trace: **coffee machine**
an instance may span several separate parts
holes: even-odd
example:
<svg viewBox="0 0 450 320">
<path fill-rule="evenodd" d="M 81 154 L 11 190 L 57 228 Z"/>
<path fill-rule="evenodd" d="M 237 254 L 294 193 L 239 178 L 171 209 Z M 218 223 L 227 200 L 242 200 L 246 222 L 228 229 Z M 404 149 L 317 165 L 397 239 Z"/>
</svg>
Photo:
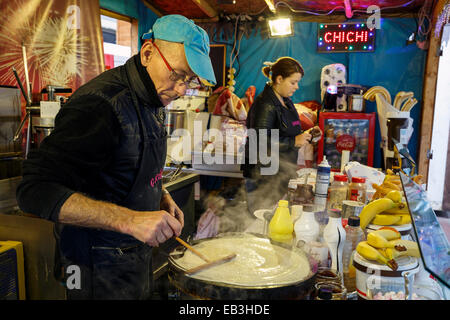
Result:
<svg viewBox="0 0 450 320">
<path fill-rule="evenodd" d="M 363 98 L 363 94 L 367 91 L 366 87 L 360 85 L 350 84 L 338 84 L 336 85 L 329 85 L 327 88 L 323 98 L 322 104 L 323 106 L 322 111 L 327 112 L 364 112 L 365 108 L 365 101 Z"/>
</svg>

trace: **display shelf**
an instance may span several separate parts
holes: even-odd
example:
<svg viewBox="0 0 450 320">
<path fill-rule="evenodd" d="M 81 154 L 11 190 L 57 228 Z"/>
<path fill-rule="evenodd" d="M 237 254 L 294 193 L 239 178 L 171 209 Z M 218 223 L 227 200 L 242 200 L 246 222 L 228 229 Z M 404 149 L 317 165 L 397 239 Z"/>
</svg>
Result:
<svg viewBox="0 0 450 320">
<path fill-rule="evenodd" d="M 450 289 L 450 246 L 446 236 L 426 196 L 426 192 L 417 184 L 406 175 L 400 172 L 400 176 L 411 216 L 416 240 L 417 240 L 421 254 L 422 259 L 425 269 L 444 285 Z"/>
</svg>

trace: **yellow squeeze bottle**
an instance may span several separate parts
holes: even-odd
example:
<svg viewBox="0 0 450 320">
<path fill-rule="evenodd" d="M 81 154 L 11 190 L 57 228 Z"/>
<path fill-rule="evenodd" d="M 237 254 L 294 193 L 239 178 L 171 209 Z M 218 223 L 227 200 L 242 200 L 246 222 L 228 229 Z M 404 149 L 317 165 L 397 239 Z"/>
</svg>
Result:
<svg viewBox="0 0 450 320">
<path fill-rule="evenodd" d="M 284 200 L 279 200 L 277 208 L 274 215 L 271 220 L 269 224 L 269 238 L 275 241 L 290 244 L 292 243 L 293 237 L 294 226 L 291 218 L 288 206 L 288 201 Z"/>
</svg>

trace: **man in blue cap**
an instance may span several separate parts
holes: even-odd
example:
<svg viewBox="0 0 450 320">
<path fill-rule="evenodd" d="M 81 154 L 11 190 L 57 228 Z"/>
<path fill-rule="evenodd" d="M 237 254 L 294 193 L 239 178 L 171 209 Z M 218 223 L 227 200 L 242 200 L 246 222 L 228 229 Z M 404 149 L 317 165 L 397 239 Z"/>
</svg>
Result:
<svg viewBox="0 0 450 320">
<path fill-rule="evenodd" d="M 75 92 L 57 115 L 53 132 L 43 141 L 39 149 L 31 151 L 23 166 L 23 179 L 17 190 L 18 204 L 23 211 L 55 222 L 57 242 L 60 248 L 61 260 L 65 266 L 77 266 L 80 270 L 81 281 L 66 285 L 68 299 L 149 299 L 151 292 L 151 247 L 156 246 L 175 236 L 180 236 L 184 223 L 183 213 L 162 185 L 162 172 L 166 158 L 166 138 L 163 108 L 175 99 L 185 94 L 187 89 L 198 86 L 201 78 L 215 85 L 216 81 L 209 56 L 209 40 L 205 31 L 183 16 L 169 15 L 158 19 L 151 30 L 143 36 L 144 42 L 139 53 L 128 60 L 124 65 L 107 71 L 82 86 Z"/>
</svg>

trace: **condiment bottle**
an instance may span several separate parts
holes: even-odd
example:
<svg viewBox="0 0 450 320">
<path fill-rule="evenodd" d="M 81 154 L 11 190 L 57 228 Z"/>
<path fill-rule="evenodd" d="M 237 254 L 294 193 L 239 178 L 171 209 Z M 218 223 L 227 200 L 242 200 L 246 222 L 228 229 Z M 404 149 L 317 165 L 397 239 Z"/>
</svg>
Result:
<svg viewBox="0 0 450 320">
<path fill-rule="evenodd" d="M 294 226 L 290 214 L 288 206 L 289 202 L 285 200 L 279 200 L 277 208 L 274 215 L 271 220 L 269 224 L 269 236 L 273 241 L 280 242 L 288 244 L 292 244 Z"/>
<path fill-rule="evenodd" d="M 322 161 L 319 165 L 317 169 L 316 182 L 315 187 L 315 191 L 314 204 L 320 206 L 324 208 L 326 207 L 326 203 L 330 178 L 331 167 L 328 163 L 326 157 L 324 156 Z"/>
<path fill-rule="evenodd" d="M 353 264 L 353 255 L 359 242 L 364 241 L 365 237 L 364 233 L 360 227 L 360 218 L 356 216 L 350 216 L 348 219 L 348 223 L 345 228 L 346 234 L 346 240 L 344 245 L 343 256 L 343 266 L 344 284 L 348 292 L 352 292 L 356 290 L 356 270 Z"/>
<path fill-rule="evenodd" d="M 313 206 L 305 206 L 303 212 L 301 216 L 295 223 L 294 228 L 297 242 L 301 240 L 305 241 L 305 243 L 309 243 L 313 241 L 317 241 L 320 229 L 319 223 L 315 220 L 315 212 L 312 210 Z"/>
<path fill-rule="evenodd" d="M 348 194 L 347 198 L 348 200 L 357 201 L 364 203 L 366 203 L 366 191 L 365 178 L 356 177 L 352 177 L 352 180 L 348 188 Z"/>
<path fill-rule="evenodd" d="M 336 209 L 330 209 L 329 212 L 329 220 L 327 225 L 324 230 L 323 237 L 329 249 L 331 257 L 331 268 L 337 271 L 340 275 L 342 280 L 343 276 L 343 265 L 342 261 L 343 255 L 343 249 L 345 242 L 346 238 L 346 234 L 342 224 L 341 214 L 340 210 Z"/>
<path fill-rule="evenodd" d="M 334 175 L 334 180 L 330 186 L 328 191 L 328 195 L 327 208 L 330 209 L 338 209 L 342 210 L 342 202 L 347 199 L 348 187 L 348 179 L 346 175 Z"/>
</svg>

